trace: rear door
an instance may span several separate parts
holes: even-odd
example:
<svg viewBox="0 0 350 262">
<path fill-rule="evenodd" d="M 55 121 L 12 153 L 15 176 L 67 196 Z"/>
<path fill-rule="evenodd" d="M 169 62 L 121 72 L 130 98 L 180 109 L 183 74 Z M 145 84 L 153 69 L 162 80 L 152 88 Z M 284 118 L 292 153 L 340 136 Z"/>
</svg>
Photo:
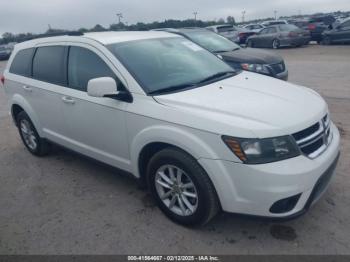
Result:
<svg viewBox="0 0 350 262">
<path fill-rule="evenodd" d="M 32 66 L 32 83 L 28 86 L 26 91 L 32 98 L 32 106 L 39 117 L 44 135 L 50 140 L 58 143 L 67 146 L 66 140 L 67 130 L 63 120 L 61 101 L 61 95 L 65 91 L 67 84 L 66 64 L 67 58 L 67 54 L 68 48 L 64 45 L 56 45 L 42 46 L 37 47 L 34 56 Z"/>
<path fill-rule="evenodd" d="M 65 135 L 65 128 L 63 122 L 60 99 L 60 94 L 65 87 L 66 72 L 65 65 L 66 48 L 63 46 L 56 45 L 54 46 L 41 46 L 33 48 L 25 49 L 19 51 L 14 58 L 9 71 L 7 85 L 7 90 L 18 96 L 16 99 L 22 100 L 22 104 L 34 123 L 40 135 L 55 142 L 61 143 L 64 140 L 60 139 Z M 15 79 L 12 75 L 15 75 Z"/>
<path fill-rule="evenodd" d="M 106 58 L 102 52 L 89 45 L 79 44 L 73 44 L 69 47 L 68 70 L 68 87 L 60 99 L 63 107 L 63 114 L 68 131 L 68 137 L 71 148 L 76 151 L 125 170 L 130 170 L 129 152 L 126 126 L 125 113 L 126 102 L 110 98 L 100 98 L 92 97 L 87 94 L 87 85 L 89 80 L 100 77 L 111 77 L 116 80 L 119 89 L 125 88 L 126 84 L 120 80 L 112 63 Z"/>
</svg>

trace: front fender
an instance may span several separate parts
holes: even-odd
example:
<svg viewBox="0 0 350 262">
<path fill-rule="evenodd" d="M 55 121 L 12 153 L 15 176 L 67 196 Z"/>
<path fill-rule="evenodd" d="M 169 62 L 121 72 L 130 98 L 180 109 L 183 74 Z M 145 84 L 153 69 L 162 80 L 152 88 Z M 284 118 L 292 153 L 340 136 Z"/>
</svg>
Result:
<svg viewBox="0 0 350 262">
<path fill-rule="evenodd" d="M 33 109 L 27 101 L 23 96 L 19 94 L 16 94 L 12 96 L 10 100 L 11 109 L 11 113 L 13 113 L 12 111 L 12 107 L 15 105 L 17 105 L 21 107 L 27 114 L 31 120 L 35 127 L 39 135 L 39 136 L 43 137 L 42 128 L 42 126 L 37 115 L 34 111 Z"/>
<path fill-rule="evenodd" d="M 138 167 L 139 157 L 141 152 L 144 147 L 151 143 L 166 143 L 180 148 L 188 153 L 196 159 L 205 158 L 216 159 L 218 158 L 217 154 L 213 151 L 209 145 L 197 135 L 191 132 L 176 127 L 159 125 L 146 128 L 137 134 L 131 142 L 130 147 L 130 153 L 131 161 L 133 169 L 133 173 L 136 177 L 140 177 L 140 173 Z"/>
</svg>

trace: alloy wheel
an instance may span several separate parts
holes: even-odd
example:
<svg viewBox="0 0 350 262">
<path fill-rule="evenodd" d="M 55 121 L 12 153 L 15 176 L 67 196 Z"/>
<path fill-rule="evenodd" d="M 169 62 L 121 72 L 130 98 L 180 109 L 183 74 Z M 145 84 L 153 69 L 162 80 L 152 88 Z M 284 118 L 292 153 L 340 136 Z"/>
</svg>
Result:
<svg viewBox="0 0 350 262">
<path fill-rule="evenodd" d="M 25 119 L 22 119 L 20 122 L 20 130 L 23 137 L 24 141 L 29 148 L 34 151 L 36 150 L 38 145 L 36 135 L 35 137 L 35 132 L 32 127 L 30 123 Z"/>
<path fill-rule="evenodd" d="M 273 49 L 278 49 L 280 45 L 279 40 L 275 39 L 272 44 Z"/>
<path fill-rule="evenodd" d="M 157 171 L 155 177 L 155 185 L 157 193 L 159 197 L 165 206 L 170 210 L 177 215 L 182 216 L 189 216 L 195 213 L 197 209 L 198 205 L 198 195 L 197 190 L 195 185 L 189 176 L 180 168 L 173 165 L 162 165 Z"/>
</svg>

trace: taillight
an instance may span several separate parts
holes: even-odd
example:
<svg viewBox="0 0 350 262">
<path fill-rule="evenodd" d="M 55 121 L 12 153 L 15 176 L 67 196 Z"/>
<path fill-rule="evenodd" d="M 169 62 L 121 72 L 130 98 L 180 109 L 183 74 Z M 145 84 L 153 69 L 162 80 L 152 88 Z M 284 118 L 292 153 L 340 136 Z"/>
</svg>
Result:
<svg viewBox="0 0 350 262">
<path fill-rule="evenodd" d="M 295 32 L 291 32 L 287 35 L 290 37 L 296 37 L 298 34 Z"/>
<path fill-rule="evenodd" d="M 0 78 L 1 83 L 4 85 L 5 83 L 5 78 L 6 77 L 2 76 Z"/>
<path fill-rule="evenodd" d="M 313 24 L 309 24 L 308 27 L 309 30 L 313 30 L 317 27 Z"/>
<path fill-rule="evenodd" d="M 239 37 L 241 38 L 245 36 L 245 33 L 239 33 Z"/>
</svg>

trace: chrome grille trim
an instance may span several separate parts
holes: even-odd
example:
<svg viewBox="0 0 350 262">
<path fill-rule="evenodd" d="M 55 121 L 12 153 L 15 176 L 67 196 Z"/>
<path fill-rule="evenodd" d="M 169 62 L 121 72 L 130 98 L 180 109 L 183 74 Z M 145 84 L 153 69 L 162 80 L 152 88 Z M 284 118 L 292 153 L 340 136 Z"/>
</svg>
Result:
<svg viewBox="0 0 350 262">
<path fill-rule="evenodd" d="M 331 123 L 328 113 L 320 121 L 309 127 L 299 132 L 293 134 L 294 139 L 300 150 L 303 154 L 312 159 L 316 158 L 324 152 L 328 147 L 333 137 L 331 130 Z M 310 134 L 310 128 L 317 129 L 317 130 Z M 300 137 L 304 133 L 308 135 L 304 137 Z"/>
</svg>

